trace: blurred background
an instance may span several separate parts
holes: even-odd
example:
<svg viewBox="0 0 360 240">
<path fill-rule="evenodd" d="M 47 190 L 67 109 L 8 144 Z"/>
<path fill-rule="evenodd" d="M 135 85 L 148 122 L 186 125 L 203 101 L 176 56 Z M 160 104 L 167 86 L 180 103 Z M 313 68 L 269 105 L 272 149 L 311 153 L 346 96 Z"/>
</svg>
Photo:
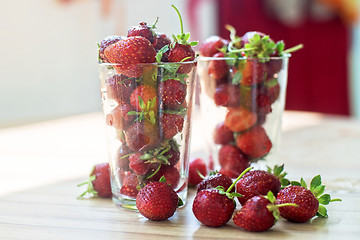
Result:
<svg viewBox="0 0 360 240">
<path fill-rule="evenodd" d="M 176 34 L 180 32 L 179 19 L 170 4 L 176 5 L 182 13 L 186 32 L 191 31 L 191 39 L 200 41 L 212 35 L 220 35 L 226 39 L 230 35 L 224 27 L 225 23 L 233 25 L 240 36 L 251 30 L 258 30 L 270 35 L 275 41 L 283 39 L 288 47 L 303 43 L 306 47 L 293 55 L 290 62 L 286 109 L 308 111 L 350 116 L 360 118 L 360 41 L 359 0 L 151 0 L 14 0 L 0 2 L 0 76 L 0 128 L 13 126 L 85 113 L 101 111 L 101 106 L 97 62 L 97 43 L 109 35 L 126 35 L 129 27 L 143 21 L 152 24 L 159 16 L 158 31 L 168 34 Z"/>
</svg>

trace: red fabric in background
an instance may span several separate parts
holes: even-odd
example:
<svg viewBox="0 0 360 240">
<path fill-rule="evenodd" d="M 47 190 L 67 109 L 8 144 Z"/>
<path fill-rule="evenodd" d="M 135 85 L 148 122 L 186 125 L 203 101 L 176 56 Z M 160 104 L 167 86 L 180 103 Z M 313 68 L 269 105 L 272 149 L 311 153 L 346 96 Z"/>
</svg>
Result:
<svg viewBox="0 0 360 240">
<path fill-rule="evenodd" d="M 337 18 L 326 22 L 317 22 L 309 20 L 296 28 L 284 26 L 280 21 L 266 15 L 260 0 L 218 0 L 219 22 L 219 35 L 229 40 L 229 32 L 224 28 L 225 24 L 230 24 L 235 27 L 239 36 L 243 35 L 245 32 L 257 30 L 265 33 L 271 36 L 274 41 L 284 40 L 287 48 L 294 46 L 300 43 L 304 43 L 304 48 L 294 54 L 290 59 L 286 105 L 286 109 L 291 110 L 298 110 L 311 111 L 334 114 L 347 115 L 351 114 L 349 108 L 348 73 L 348 56 L 350 43 L 349 30 L 340 19 Z"/>
</svg>

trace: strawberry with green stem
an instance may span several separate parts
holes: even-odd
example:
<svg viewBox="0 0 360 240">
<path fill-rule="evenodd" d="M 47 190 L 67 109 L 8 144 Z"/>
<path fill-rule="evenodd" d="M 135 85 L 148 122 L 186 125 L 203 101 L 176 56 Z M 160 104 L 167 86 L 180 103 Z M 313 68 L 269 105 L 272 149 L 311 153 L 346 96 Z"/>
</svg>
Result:
<svg viewBox="0 0 360 240">
<path fill-rule="evenodd" d="M 174 41 L 171 45 L 170 43 L 170 49 L 168 57 L 168 61 L 171 62 L 181 62 L 194 61 L 195 59 L 195 51 L 191 48 L 199 43 L 195 41 L 189 42 L 190 37 L 190 33 L 184 33 L 183 28 L 183 23 L 181 15 L 178 9 L 173 5 L 171 6 L 174 8 L 178 15 L 180 22 L 181 31 L 179 35 L 175 36 L 176 35 L 173 35 Z M 180 73 L 184 73 L 186 74 L 190 72 L 194 66 L 194 63 L 189 63 L 178 68 L 177 72 Z"/>
<path fill-rule="evenodd" d="M 218 186 L 222 186 L 224 189 L 228 189 L 232 184 L 233 183 L 232 179 L 228 176 L 224 174 L 220 173 L 216 171 L 212 171 L 209 175 L 200 182 L 197 187 L 197 192 L 198 192 L 204 189 L 215 188 Z M 234 192 L 235 190 L 234 188 L 230 190 L 230 192 Z"/>
<path fill-rule="evenodd" d="M 126 114 L 130 115 L 134 115 L 138 117 L 134 120 L 137 121 L 141 121 L 145 119 L 154 124 L 156 123 L 156 117 L 158 109 L 157 90 L 156 92 L 155 88 L 149 85 L 140 85 L 131 93 L 130 98 L 130 104 L 134 107 L 135 111 L 131 111 Z"/>
<path fill-rule="evenodd" d="M 280 216 L 279 212 L 282 208 L 290 206 L 296 208 L 297 206 L 296 204 L 292 203 L 277 204 L 276 199 L 273 193 L 269 191 L 266 196 L 255 196 L 248 200 L 238 212 L 236 212 L 233 218 L 233 221 L 235 225 L 248 231 L 255 232 L 260 232 L 265 231 L 272 227 L 276 223 Z"/>
<path fill-rule="evenodd" d="M 282 189 L 290 185 L 290 183 L 289 179 L 286 178 L 287 172 L 284 171 L 284 164 L 280 165 L 276 165 L 272 168 L 269 166 L 267 166 L 267 172 L 271 174 L 272 174 L 278 178 L 281 184 L 281 187 Z"/>
<path fill-rule="evenodd" d="M 105 162 L 107 163 L 99 163 L 94 166 L 90 174 L 88 181 L 78 184 L 78 186 L 79 186 L 87 185 L 87 190 L 81 194 L 77 199 L 81 199 L 87 194 L 90 196 L 106 198 L 111 197 L 112 195 L 111 187 L 110 182 L 110 174 L 109 163 Z"/>
<path fill-rule="evenodd" d="M 198 220 L 205 225 L 211 227 L 220 227 L 226 224 L 231 218 L 233 214 L 235 208 L 235 204 L 234 197 L 239 197 L 239 194 L 231 191 L 239 179 L 252 168 L 249 167 L 240 174 L 237 179 L 233 182 L 231 186 L 225 190 L 224 187 L 220 186 L 213 188 L 200 190 L 195 197 L 192 208 L 193 213 Z"/>
<path fill-rule="evenodd" d="M 290 221 L 297 222 L 305 222 L 309 220 L 316 215 L 316 216 L 321 217 L 327 217 L 327 210 L 325 206 L 332 202 L 341 201 L 341 199 L 331 199 L 331 196 L 328 194 L 323 194 L 325 190 L 325 185 L 322 185 L 321 176 L 317 174 L 311 181 L 309 190 L 305 181 L 301 178 L 300 182 L 292 181 L 290 186 L 283 189 L 278 193 L 277 197 L 277 201 L 279 204 L 286 203 L 294 203 L 298 205 L 296 208 L 291 206 L 280 209 L 280 215 L 284 218 Z"/>
<path fill-rule="evenodd" d="M 266 195 L 270 191 L 275 195 L 280 191 L 281 187 L 281 183 L 278 177 L 266 171 L 260 170 L 256 170 L 248 172 L 244 175 L 242 179 L 240 179 L 236 185 L 236 192 L 240 193 L 243 196 L 238 198 L 239 202 L 243 205 L 250 199 L 255 196 Z"/>
</svg>

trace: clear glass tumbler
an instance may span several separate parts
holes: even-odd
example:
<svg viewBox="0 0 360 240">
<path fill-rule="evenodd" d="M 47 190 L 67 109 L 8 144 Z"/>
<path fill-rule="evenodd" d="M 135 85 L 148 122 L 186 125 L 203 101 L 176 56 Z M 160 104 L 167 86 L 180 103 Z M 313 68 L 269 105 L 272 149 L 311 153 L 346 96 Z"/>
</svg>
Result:
<svg viewBox="0 0 360 240">
<path fill-rule="evenodd" d="M 266 59 L 224 58 L 200 57 L 198 61 L 198 73 L 201 87 L 200 100 L 201 117 L 203 124 L 203 134 L 209 159 L 214 162 L 215 169 L 235 179 L 246 167 L 252 164 L 261 169 L 265 168 L 267 164 L 271 165 L 279 162 L 278 155 L 281 133 L 282 114 L 284 109 L 287 81 L 289 55 L 282 57 L 271 57 Z"/>
<path fill-rule="evenodd" d="M 164 63 L 140 64 L 127 66 L 130 77 L 119 73 L 119 69 L 124 69 L 124 66 L 106 63 L 100 64 L 101 95 L 106 127 L 108 153 L 111 172 L 111 182 L 114 204 L 131 209 L 136 209 L 135 199 L 139 190 L 149 182 L 158 180 L 163 176 L 174 189 L 182 200 L 186 204 L 187 192 L 188 164 L 190 153 L 190 129 L 194 87 L 196 72 L 196 62 L 184 62 L 182 63 Z"/>
</svg>

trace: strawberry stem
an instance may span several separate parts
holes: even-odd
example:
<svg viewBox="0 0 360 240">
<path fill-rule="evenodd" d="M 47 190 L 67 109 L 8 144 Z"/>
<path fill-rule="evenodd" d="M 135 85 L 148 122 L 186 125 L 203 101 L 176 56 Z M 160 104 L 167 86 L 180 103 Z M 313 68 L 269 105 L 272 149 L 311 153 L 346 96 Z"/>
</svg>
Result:
<svg viewBox="0 0 360 240">
<path fill-rule="evenodd" d="M 252 169 L 254 167 L 248 167 L 248 168 L 244 170 L 232 184 L 227 190 L 226 192 L 229 193 L 231 190 L 240 179 L 240 178 Z"/>
<path fill-rule="evenodd" d="M 298 44 L 300 45 L 297 45 L 293 47 L 283 51 L 282 53 L 290 53 L 298 50 L 302 48 L 303 48 L 303 44 Z"/>
<path fill-rule="evenodd" d="M 197 174 L 201 177 L 199 178 L 205 179 L 205 176 L 197 169 L 196 173 L 197 171 Z"/>
<path fill-rule="evenodd" d="M 174 8 L 178 15 L 180 22 L 181 31 L 181 35 L 183 35 L 184 31 L 183 33 L 183 24 L 181 15 L 178 9 L 173 5 L 171 6 Z"/>
<path fill-rule="evenodd" d="M 298 207 L 298 205 L 294 203 L 282 203 L 284 204 L 279 204 L 275 206 L 278 207 L 282 207 L 289 206 Z"/>
</svg>

